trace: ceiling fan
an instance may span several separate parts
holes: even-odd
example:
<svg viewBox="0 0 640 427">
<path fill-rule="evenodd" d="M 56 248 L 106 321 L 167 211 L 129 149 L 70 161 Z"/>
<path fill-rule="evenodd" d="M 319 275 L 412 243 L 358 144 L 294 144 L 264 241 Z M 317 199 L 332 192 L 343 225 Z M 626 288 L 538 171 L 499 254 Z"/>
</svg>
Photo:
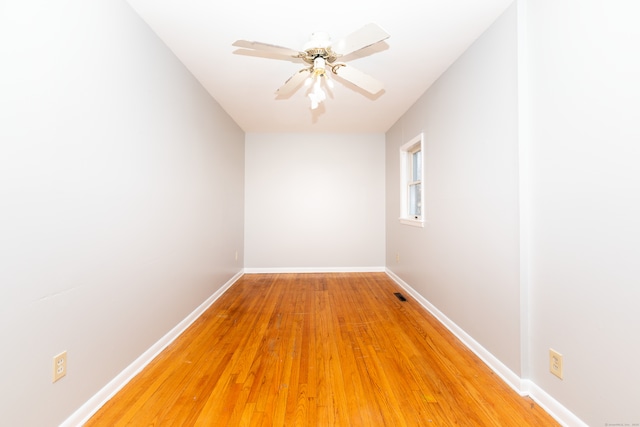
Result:
<svg viewBox="0 0 640 427">
<path fill-rule="evenodd" d="M 322 86 L 332 87 L 332 82 L 329 80 L 327 70 L 334 74 L 372 94 L 376 94 L 382 90 L 384 86 L 381 82 L 356 68 L 343 62 L 337 62 L 339 58 L 376 44 L 391 36 L 375 23 L 370 23 L 343 38 L 333 42 L 327 33 L 317 32 L 312 34 L 310 39 L 303 47 L 301 51 L 279 46 L 253 41 L 239 40 L 233 43 L 233 46 L 260 51 L 283 56 L 283 59 L 298 58 L 311 66 L 300 70 L 290 77 L 275 93 L 280 96 L 286 96 L 296 91 L 303 82 L 309 86 L 308 96 L 311 101 L 311 108 L 315 109 L 327 96 Z"/>
</svg>

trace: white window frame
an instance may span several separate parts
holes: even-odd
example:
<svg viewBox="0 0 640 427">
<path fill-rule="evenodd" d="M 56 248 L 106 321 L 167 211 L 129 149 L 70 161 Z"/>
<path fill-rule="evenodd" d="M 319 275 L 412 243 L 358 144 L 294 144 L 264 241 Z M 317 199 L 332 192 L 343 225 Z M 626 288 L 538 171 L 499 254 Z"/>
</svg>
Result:
<svg viewBox="0 0 640 427">
<path fill-rule="evenodd" d="M 424 227 L 425 210 L 424 207 L 424 171 L 425 167 L 424 156 L 424 142 L 423 133 L 421 133 L 400 147 L 400 216 L 399 220 L 402 224 L 419 227 Z M 421 174 L 419 178 L 420 187 L 421 215 L 410 215 L 410 196 L 409 198 L 410 185 L 419 181 L 412 181 L 413 172 L 412 169 L 412 154 L 419 150 L 421 159 Z"/>
</svg>

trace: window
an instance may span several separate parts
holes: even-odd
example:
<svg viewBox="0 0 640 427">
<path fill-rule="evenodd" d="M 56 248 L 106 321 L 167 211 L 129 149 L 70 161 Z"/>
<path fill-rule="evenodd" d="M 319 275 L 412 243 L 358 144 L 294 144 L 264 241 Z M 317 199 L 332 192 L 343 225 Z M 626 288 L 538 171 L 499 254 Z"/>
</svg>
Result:
<svg viewBox="0 0 640 427">
<path fill-rule="evenodd" d="M 423 135 L 421 134 L 404 145 L 400 148 L 401 198 L 401 210 L 400 222 L 404 224 L 422 227 L 424 223 L 423 194 Z"/>
</svg>

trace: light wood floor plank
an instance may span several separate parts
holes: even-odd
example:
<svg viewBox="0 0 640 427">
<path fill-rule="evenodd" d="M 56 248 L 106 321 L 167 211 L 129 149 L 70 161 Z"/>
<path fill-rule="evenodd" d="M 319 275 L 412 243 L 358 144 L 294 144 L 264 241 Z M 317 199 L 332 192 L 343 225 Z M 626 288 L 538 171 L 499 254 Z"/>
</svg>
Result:
<svg viewBox="0 0 640 427">
<path fill-rule="evenodd" d="M 414 300 L 400 301 L 393 294 L 402 291 L 383 273 L 332 273 L 328 274 L 281 274 L 245 275 L 223 295 L 186 331 L 92 417 L 87 426 L 449 426 L 558 426 L 556 422 L 530 399 L 521 397 L 500 380 L 491 370 Z"/>
</svg>

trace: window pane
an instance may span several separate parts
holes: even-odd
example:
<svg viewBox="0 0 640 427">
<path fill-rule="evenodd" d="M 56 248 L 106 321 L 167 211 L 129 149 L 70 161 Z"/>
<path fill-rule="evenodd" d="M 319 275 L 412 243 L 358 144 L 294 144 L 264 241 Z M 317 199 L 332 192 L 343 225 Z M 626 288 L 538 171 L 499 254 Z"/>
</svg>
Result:
<svg viewBox="0 0 640 427">
<path fill-rule="evenodd" d="M 412 181 L 421 181 L 422 170 L 422 160 L 421 151 L 419 150 L 413 153 L 412 154 Z"/>
<path fill-rule="evenodd" d="M 413 184 L 409 186 L 409 214 L 412 216 L 421 216 L 421 184 Z"/>
</svg>

